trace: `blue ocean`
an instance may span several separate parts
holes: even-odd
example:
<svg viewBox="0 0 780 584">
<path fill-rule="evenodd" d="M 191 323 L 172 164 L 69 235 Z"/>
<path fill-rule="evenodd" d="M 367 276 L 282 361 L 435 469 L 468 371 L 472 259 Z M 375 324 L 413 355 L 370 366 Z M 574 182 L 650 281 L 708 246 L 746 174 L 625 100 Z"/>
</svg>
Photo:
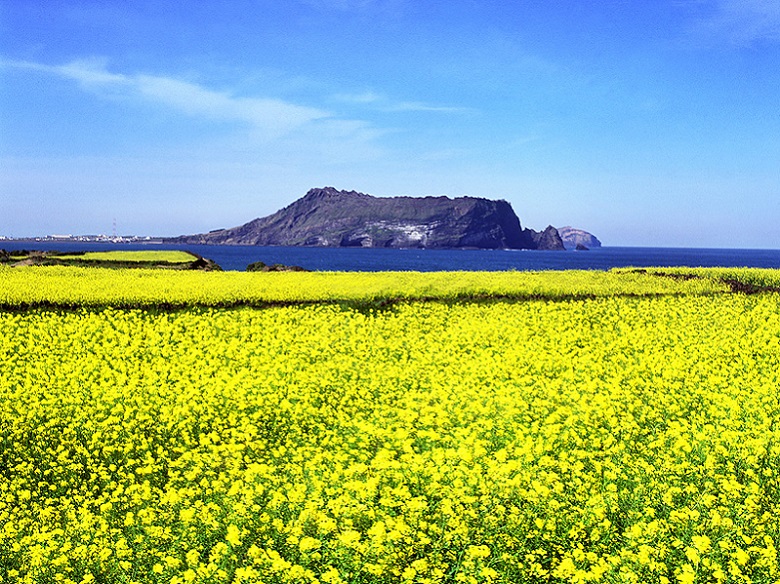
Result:
<svg viewBox="0 0 780 584">
<path fill-rule="evenodd" d="M 127 244 L 71 242 L 1 241 L 0 247 L 9 250 L 29 249 L 71 251 L 96 251 L 162 249 L 177 249 L 190 251 L 215 261 L 225 270 L 244 271 L 249 263 L 260 261 L 270 264 L 298 265 L 309 270 L 324 271 L 442 271 L 562 270 L 571 269 L 606 270 L 615 267 L 683 266 L 698 267 L 747 267 L 780 268 L 780 250 L 623 247 L 605 247 L 582 251 L 478 250 L 431 250 L 407 249 L 235 246 L 147 244 Z"/>
</svg>

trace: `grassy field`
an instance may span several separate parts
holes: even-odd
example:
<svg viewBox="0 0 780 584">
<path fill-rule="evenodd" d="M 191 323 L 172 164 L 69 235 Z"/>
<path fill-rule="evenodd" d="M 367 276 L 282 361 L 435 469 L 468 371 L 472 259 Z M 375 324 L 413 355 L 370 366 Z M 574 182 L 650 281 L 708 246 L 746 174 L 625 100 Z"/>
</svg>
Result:
<svg viewBox="0 0 780 584">
<path fill-rule="evenodd" d="M 64 253 L 56 251 L 24 250 L 7 252 L 0 249 L 0 267 L 27 267 L 31 266 L 44 267 L 81 267 L 94 268 L 99 267 L 117 269 L 131 268 L 144 269 L 163 269 L 220 270 L 217 265 L 196 255 L 184 251 L 152 250 L 134 251 L 120 250 L 101 252 L 90 252 Z"/>
<path fill-rule="evenodd" d="M 0 578 L 4 582 L 265 582 L 379 583 L 564 582 L 779 582 L 780 530 L 780 296 L 771 290 L 777 271 L 696 271 L 696 279 L 631 271 L 600 272 L 387 274 L 215 273 L 37 267 L 0 269 L 0 460 Z M 751 282 L 756 294 L 734 293 L 733 278 Z"/>
<path fill-rule="evenodd" d="M 87 252 L 82 254 L 74 255 L 63 254 L 58 256 L 61 259 L 80 259 L 85 261 L 104 262 L 136 262 L 147 263 L 152 262 L 177 263 L 188 263 L 193 261 L 194 256 L 186 251 L 168 250 L 123 251 L 95 252 Z"/>
</svg>

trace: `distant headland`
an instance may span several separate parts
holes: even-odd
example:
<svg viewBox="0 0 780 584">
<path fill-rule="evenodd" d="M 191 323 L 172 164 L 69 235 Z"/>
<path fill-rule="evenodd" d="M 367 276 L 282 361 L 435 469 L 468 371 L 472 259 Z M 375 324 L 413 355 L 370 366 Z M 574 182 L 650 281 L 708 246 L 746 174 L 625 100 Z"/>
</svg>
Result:
<svg viewBox="0 0 780 584">
<path fill-rule="evenodd" d="M 359 192 L 338 190 L 332 187 L 310 189 L 306 195 L 271 215 L 256 219 L 237 227 L 164 239 L 166 243 L 234 245 L 414 248 L 446 249 L 451 248 L 558 250 L 570 248 L 597 247 L 601 245 L 597 238 L 584 231 L 566 227 L 565 237 L 552 225 L 539 232 L 521 226 L 519 219 L 507 201 L 472 197 L 376 197 Z"/>
</svg>

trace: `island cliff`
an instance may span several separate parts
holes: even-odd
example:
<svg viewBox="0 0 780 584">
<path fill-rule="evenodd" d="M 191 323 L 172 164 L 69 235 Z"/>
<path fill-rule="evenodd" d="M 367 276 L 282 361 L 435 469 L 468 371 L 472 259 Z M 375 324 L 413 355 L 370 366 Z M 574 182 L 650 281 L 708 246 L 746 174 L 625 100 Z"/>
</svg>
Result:
<svg viewBox="0 0 780 584">
<path fill-rule="evenodd" d="M 331 187 L 312 189 L 303 197 L 273 214 L 233 228 L 216 230 L 208 233 L 167 239 L 175 243 L 289 246 L 371 247 L 521 249 L 564 250 L 564 245 L 556 229 L 550 225 L 542 232 L 521 228 L 520 222 L 508 201 L 469 197 L 402 197 L 380 198 L 353 191 L 341 191 Z"/>
<path fill-rule="evenodd" d="M 601 247 L 601 243 L 597 237 L 586 231 L 568 226 L 565 226 L 557 229 L 566 249 L 576 249 L 577 247 L 594 248 Z"/>
</svg>

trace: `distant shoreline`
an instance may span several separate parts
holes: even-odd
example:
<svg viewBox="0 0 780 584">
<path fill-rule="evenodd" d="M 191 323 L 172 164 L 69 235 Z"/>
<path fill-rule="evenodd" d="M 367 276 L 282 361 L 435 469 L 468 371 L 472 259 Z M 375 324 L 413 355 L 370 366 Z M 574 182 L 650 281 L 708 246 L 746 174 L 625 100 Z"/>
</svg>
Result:
<svg viewBox="0 0 780 584">
<path fill-rule="evenodd" d="M 48 235 L 50 236 L 30 237 L 21 237 L 19 238 L 0 236 L 0 247 L 5 242 L 14 242 L 69 243 L 89 243 L 134 244 L 163 244 L 166 238 L 162 237 L 140 236 L 93 236 L 89 235 L 79 236 L 62 236 Z"/>
<path fill-rule="evenodd" d="M 711 267 L 741 267 L 780 268 L 780 250 L 691 248 L 629 247 L 606 246 L 583 252 L 574 251 L 557 253 L 529 250 L 404 249 L 300 247 L 164 244 L 147 242 L 73 241 L 30 239 L 7 240 L 0 240 L 0 249 L 12 250 L 31 249 L 66 251 L 91 251 L 168 249 L 190 251 L 214 261 L 226 271 L 245 271 L 249 264 L 260 261 L 269 264 L 295 265 L 314 271 L 492 271 L 512 270 L 533 271 L 558 270 L 608 270 L 619 267 L 659 267 L 664 266 Z"/>
</svg>

